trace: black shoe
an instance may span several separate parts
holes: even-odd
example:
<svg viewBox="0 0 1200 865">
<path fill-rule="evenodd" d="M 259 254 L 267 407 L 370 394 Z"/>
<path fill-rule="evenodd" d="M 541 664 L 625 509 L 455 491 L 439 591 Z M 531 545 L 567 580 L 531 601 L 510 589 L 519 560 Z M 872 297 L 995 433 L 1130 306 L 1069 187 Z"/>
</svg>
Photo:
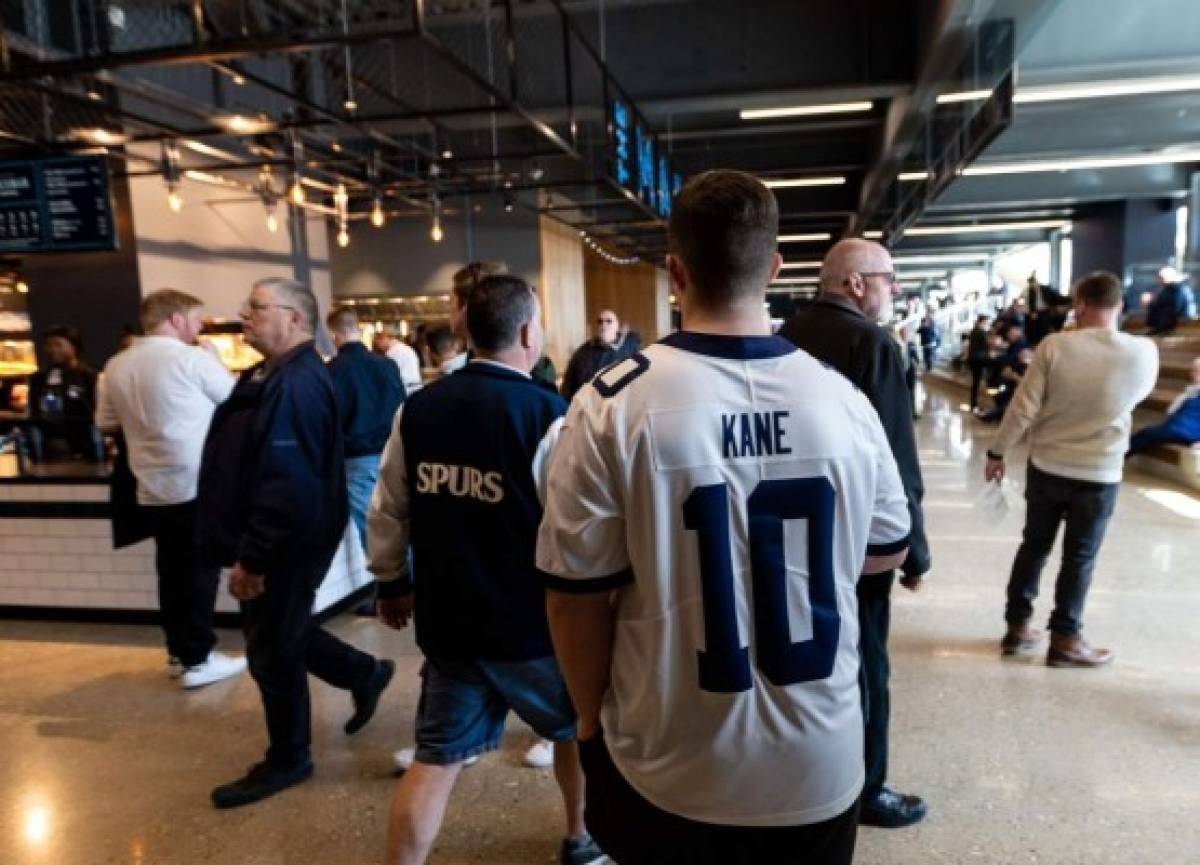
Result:
<svg viewBox="0 0 1200 865">
<path fill-rule="evenodd" d="M 380 696 L 392 679 L 395 671 L 395 663 L 390 660 L 377 661 L 376 667 L 364 685 L 352 691 L 355 711 L 351 718 L 344 725 L 345 735 L 353 735 L 362 729 L 372 718 L 377 708 Z"/>
<path fill-rule="evenodd" d="M 211 794 L 212 803 L 219 809 L 230 809 L 250 804 L 269 797 L 288 788 L 304 782 L 312 776 L 314 768 L 310 760 L 286 771 L 274 768 L 265 762 L 259 763 L 252 767 L 245 776 L 231 783 L 214 788 Z"/>
<path fill-rule="evenodd" d="M 560 865 L 590 865 L 606 861 L 606 856 L 589 835 L 585 834 L 580 836 L 564 839 L 560 852 Z"/>
<path fill-rule="evenodd" d="M 859 824 L 884 828 L 902 828 L 918 823 L 926 817 L 927 808 L 921 797 L 897 793 L 885 787 L 871 799 L 864 798 L 860 806 Z"/>
</svg>

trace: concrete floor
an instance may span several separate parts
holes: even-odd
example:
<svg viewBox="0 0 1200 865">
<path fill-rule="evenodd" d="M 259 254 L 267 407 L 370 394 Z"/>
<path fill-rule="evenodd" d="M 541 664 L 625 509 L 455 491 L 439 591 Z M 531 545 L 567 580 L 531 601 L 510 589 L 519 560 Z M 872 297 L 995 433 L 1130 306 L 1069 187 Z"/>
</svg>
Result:
<svg viewBox="0 0 1200 865">
<path fill-rule="evenodd" d="M 1020 508 L 996 524 L 973 505 L 989 431 L 935 392 L 919 425 L 935 571 L 919 596 L 897 590 L 893 630 L 893 785 L 925 795 L 932 809 L 926 824 L 904 831 L 863 830 L 857 862 L 896 865 L 935 863 L 1059 863 L 1142 865 L 1200 861 L 1200 500 L 1147 477 L 1128 477 L 1099 565 L 1086 619 L 1090 638 L 1117 651 L 1116 666 L 1104 671 L 1052 670 L 1039 663 L 1001 663 L 997 657 L 1003 587 L 1023 520 Z M 389 632 L 372 622 L 342 617 L 334 630 L 364 648 L 398 659 L 399 672 L 374 723 L 351 741 L 339 729 L 349 711 L 348 697 L 314 682 L 317 776 L 309 784 L 246 810 L 219 814 L 208 805 L 208 789 L 235 776 L 261 754 L 263 736 L 256 692 L 248 677 L 184 695 L 167 680 L 154 628 L 0 622 L 0 865 L 150 865 L 314 863 L 344 865 L 380 862 L 394 746 L 408 744 L 416 698 L 418 657 L 409 635 Z M 550 774 L 517 766 L 527 734 L 515 723 L 505 749 L 464 774 L 432 863 L 555 863 L 561 817 Z M 223 647 L 239 649 L 237 635 L 224 633 Z"/>
</svg>

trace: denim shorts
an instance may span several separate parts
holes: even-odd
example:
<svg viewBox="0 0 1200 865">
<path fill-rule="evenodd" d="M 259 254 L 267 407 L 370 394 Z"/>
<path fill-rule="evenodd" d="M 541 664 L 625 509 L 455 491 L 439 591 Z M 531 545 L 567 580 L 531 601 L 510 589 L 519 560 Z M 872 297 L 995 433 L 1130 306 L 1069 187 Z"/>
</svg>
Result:
<svg viewBox="0 0 1200 865">
<path fill-rule="evenodd" d="M 427 658 L 421 672 L 423 682 L 417 710 L 416 731 L 416 761 L 431 765 L 451 765 L 498 748 L 509 710 L 513 711 L 541 737 L 555 742 L 572 740 L 575 736 L 575 714 L 555 658 L 551 656 L 521 662 L 463 661 Z"/>
</svg>

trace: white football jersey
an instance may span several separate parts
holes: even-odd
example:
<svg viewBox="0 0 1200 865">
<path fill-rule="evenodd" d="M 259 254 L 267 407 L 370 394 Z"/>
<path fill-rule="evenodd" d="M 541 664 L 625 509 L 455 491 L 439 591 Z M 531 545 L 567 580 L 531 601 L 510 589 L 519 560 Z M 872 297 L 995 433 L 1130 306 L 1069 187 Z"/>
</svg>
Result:
<svg viewBox="0 0 1200 865">
<path fill-rule="evenodd" d="M 615 764 L 633 787 L 655 806 L 693 820 L 739 826 L 792 826 L 824 821 L 844 813 L 860 794 L 864 774 L 855 587 L 866 555 L 896 553 L 907 545 L 910 518 L 895 462 L 874 407 L 845 378 L 780 337 L 731 337 L 682 332 L 607 370 L 575 398 L 551 461 L 545 513 L 538 540 L 537 563 L 551 589 L 572 592 L 619 590 L 611 685 L 603 704 L 602 725 Z"/>
</svg>

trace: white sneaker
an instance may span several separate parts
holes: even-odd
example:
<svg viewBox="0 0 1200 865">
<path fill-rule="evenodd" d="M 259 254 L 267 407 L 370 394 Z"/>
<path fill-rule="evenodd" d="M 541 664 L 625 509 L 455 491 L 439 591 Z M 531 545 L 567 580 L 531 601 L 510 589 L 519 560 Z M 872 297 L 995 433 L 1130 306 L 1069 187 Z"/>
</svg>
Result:
<svg viewBox="0 0 1200 865">
<path fill-rule="evenodd" d="M 523 765 L 530 768 L 542 769 L 551 767 L 554 762 L 553 744 L 548 741 L 540 740 L 527 750 L 523 757 Z"/>
<path fill-rule="evenodd" d="M 394 763 L 395 767 L 398 772 L 405 772 L 409 770 L 415 761 L 415 748 L 411 747 L 407 747 L 394 752 Z M 468 759 L 463 762 L 464 767 L 474 766 L 480 759 L 478 755 Z"/>
<path fill-rule="evenodd" d="M 198 665 L 186 668 L 180 678 L 180 686 L 186 690 L 202 687 L 225 679 L 243 672 L 247 666 L 245 657 L 233 657 L 213 650 L 204 662 Z"/>
<path fill-rule="evenodd" d="M 169 656 L 167 660 L 167 673 L 170 679 L 179 679 L 184 673 L 184 667 L 181 661 L 176 656 Z"/>
</svg>

